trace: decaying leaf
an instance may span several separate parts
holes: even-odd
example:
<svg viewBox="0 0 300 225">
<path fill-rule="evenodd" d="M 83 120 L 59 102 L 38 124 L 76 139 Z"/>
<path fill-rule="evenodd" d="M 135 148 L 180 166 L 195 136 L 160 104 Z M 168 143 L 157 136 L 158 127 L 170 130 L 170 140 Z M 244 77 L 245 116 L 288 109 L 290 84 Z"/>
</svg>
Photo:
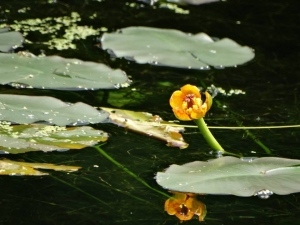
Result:
<svg viewBox="0 0 300 225">
<path fill-rule="evenodd" d="M 18 162 L 5 159 L 4 160 L 0 160 L 0 175 L 33 175 L 35 176 L 48 175 L 48 173 L 41 172 L 37 170 L 35 170 L 35 168 L 44 169 L 51 169 L 57 171 L 61 171 L 72 172 L 76 171 L 82 167 L 73 166 L 55 165 L 54 164 L 38 163 Z"/>
<path fill-rule="evenodd" d="M 105 108 L 101 107 L 102 109 L 107 111 L 110 113 L 109 118 L 111 122 L 118 125 L 139 133 L 142 133 L 155 138 L 166 141 L 168 146 L 177 147 L 181 149 L 187 148 L 188 144 L 184 141 L 182 135 L 178 132 L 184 131 L 184 128 L 180 128 L 172 126 L 172 123 L 169 123 L 162 120 L 162 118 L 156 115 L 154 117 L 152 114 L 144 112 L 137 112 L 126 110 L 115 109 L 109 108 Z"/>
<path fill-rule="evenodd" d="M 50 126 L 43 124 L 21 125 L 13 125 L 13 126 L 6 122 L 0 122 L 0 153 L 8 154 L 10 153 L 14 154 L 27 152 L 34 151 L 42 151 L 46 152 L 58 150 L 80 149 L 97 144 L 99 142 L 103 142 L 107 140 L 108 134 L 102 131 L 93 129 L 93 128 L 87 126 L 75 127 L 68 127 Z"/>
</svg>

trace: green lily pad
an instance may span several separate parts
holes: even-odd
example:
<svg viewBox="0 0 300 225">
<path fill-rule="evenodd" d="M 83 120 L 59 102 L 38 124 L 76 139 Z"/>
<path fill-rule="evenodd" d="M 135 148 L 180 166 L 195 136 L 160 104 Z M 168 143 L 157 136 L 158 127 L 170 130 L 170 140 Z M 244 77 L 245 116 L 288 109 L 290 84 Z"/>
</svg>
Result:
<svg viewBox="0 0 300 225">
<path fill-rule="evenodd" d="M 5 52 L 7 52 L 11 50 L 21 46 L 24 40 L 23 35 L 22 37 L 21 33 L 13 31 L 9 32 L 7 28 L 0 28 L 0 51 Z M 1 67 L 2 69 L 2 66 Z"/>
<path fill-rule="evenodd" d="M 102 131 L 93 129 L 93 128 L 87 126 L 75 127 L 68 127 L 50 126 L 43 124 L 21 125 L 10 125 L 10 123 L 4 122 L 0 122 L 0 153 L 5 154 L 12 154 L 23 153 L 33 151 L 42 151 L 47 152 L 59 150 L 80 149 L 97 144 L 99 142 L 103 142 L 107 140 L 108 134 Z"/>
<path fill-rule="evenodd" d="M 254 58 L 254 53 L 252 49 L 245 46 L 241 46 L 232 40 L 227 38 L 215 41 L 206 34 L 204 33 L 200 33 L 193 35 L 181 32 L 177 30 L 146 27 L 126 27 L 114 33 L 105 33 L 102 37 L 102 48 L 107 49 L 117 57 L 123 57 L 134 60 L 138 63 L 149 63 L 155 65 L 160 65 L 167 66 L 190 69 L 208 69 L 209 65 L 221 68 L 226 67 L 240 65 Z"/>
<path fill-rule="evenodd" d="M 30 53 L 20 52 L 17 54 L 8 54 L 0 53 L 0 84 L 8 84 L 20 88 L 35 88 L 48 89 L 71 90 L 85 90 L 108 89 L 112 89 L 129 86 L 129 80 L 125 73 L 119 69 L 114 70 L 103 64 L 92 62 L 86 62 L 76 59 L 67 59 L 57 56 L 49 56 L 38 57 Z"/>
<path fill-rule="evenodd" d="M 263 192 L 268 192 L 283 195 L 298 192 L 300 192 L 300 160 L 283 158 L 269 157 L 257 158 L 249 161 L 245 161 L 238 158 L 226 156 L 206 162 L 197 161 L 181 165 L 172 165 L 164 172 L 158 172 L 156 178 L 158 184 L 167 189 L 174 191 L 207 194 L 227 194 L 239 196 L 251 196 Z"/>
<path fill-rule="evenodd" d="M 65 103 L 58 99 L 52 97 L 42 96 L 34 96 L 16 95 L 2 94 L 0 97 L 0 120 L 13 122 L 21 124 L 28 124 L 33 123 L 39 121 L 45 121 L 49 123 L 61 126 L 68 125 L 78 125 L 92 123 L 97 123 L 101 122 L 106 119 L 110 115 L 104 111 L 98 111 L 93 107 L 84 103 L 80 102 L 73 104 L 69 104 Z"/>
</svg>

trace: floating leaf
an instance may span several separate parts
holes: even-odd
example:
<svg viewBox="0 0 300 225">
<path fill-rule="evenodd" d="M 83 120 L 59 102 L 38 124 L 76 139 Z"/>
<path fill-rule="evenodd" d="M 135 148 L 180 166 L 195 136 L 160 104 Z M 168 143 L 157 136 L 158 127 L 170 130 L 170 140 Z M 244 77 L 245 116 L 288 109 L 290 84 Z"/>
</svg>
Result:
<svg viewBox="0 0 300 225">
<path fill-rule="evenodd" d="M 271 157 L 258 158 L 248 161 L 242 160 L 238 158 L 226 156 L 206 162 L 198 161 L 185 164 L 181 166 L 173 164 L 164 172 L 158 172 L 156 178 L 158 184 L 167 189 L 175 191 L 183 192 L 209 194 L 228 194 L 240 196 L 248 196 L 257 195 L 265 192 L 274 193 L 282 195 L 298 192 L 300 192 L 300 160 Z"/>
<path fill-rule="evenodd" d="M 188 147 L 188 144 L 184 141 L 182 136 L 179 132 L 183 131 L 185 129 L 172 126 L 172 123 L 169 123 L 162 120 L 162 118 L 156 115 L 154 117 L 152 114 L 144 112 L 136 112 L 127 110 L 123 110 L 108 108 L 100 107 L 104 110 L 110 112 L 109 118 L 111 122 L 118 125 L 126 128 L 130 130 L 150 136 L 161 140 L 166 141 L 168 146 L 177 147 L 183 149 Z"/>
<path fill-rule="evenodd" d="M 8 154 L 9 153 L 15 154 L 33 151 L 41 151 L 48 152 L 57 150 L 80 149 L 97 144 L 99 142 L 103 142 L 107 140 L 108 134 L 102 131 L 93 129 L 93 128 L 87 126 L 77 127 L 68 127 L 70 128 L 55 126 L 48 126 L 44 124 L 22 125 L 15 125 L 13 126 L 6 122 L 0 122 L 0 153 Z"/>
<path fill-rule="evenodd" d="M 50 169 L 58 171 L 63 171 L 72 172 L 76 171 L 82 167 L 72 166 L 56 165 L 52 164 L 40 163 L 36 163 L 18 162 L 5 159 L 6 160 L 0 160 L 0 175 L 33 175 L 35 176 L 48 175 L 48 173 L 44 173 L 37 170 L 35 170 L 35 168 L 46 169 Z"/>
<path fill-rule="evenodd" d="M 91 106 L 81 102 L 78 102 L 74 104 L 69 104 L 62 102 L 62 101 L 52 97 L 42 96 L 36 96 L 14 95 L 4 94 L 0 96 L 0 120 L 13 122 L 21 124 L 27 124 L 32 123 L 38 121 L 45 121 L 53 124 L 62 126 L 67 125 L 74 125 L 92 123 L 98 123 L 104 120 L 108 117 L 108 113 L 104 111 L 99 111 Z"/>
<path fill-rule="evenodd" d="M 218 2 L 220 0 L 168 0 L 166 1 L 171 2 L 179 4 L 189 4 L 198 5 L 208 3 L 214 2 Z"/>
<path fill-rule="evenodd" d="M 13 31 L 9 32 L 7 28 L 0 28 L 0 51 L 5 52 L 7 52 L 20 46 L 21 46 L 24 40 L 23 36 L 19 32 L 15 32 Z M 1 66 L 0 67 L 2 70 L 2 66 Z M 1 65 L 1 63 L 0 64 Z"/>
<path fill-rule="evenodd" d="M 129 80 L 125 73 L 119 69 L 114 70 L 103 64 L 92 62 L 86 62 L 76 59 L 67 59 L 57 56 L 41 57 L 37 57 L 30 53 L 19 52 L 18 54 L 8 54 L 0 53 L 0 84 L 8 84 L 20 88 L 36 88 L 49 89 L 72 90 L 88 90 L 120 88 L 129 86 Z"/>
<path fill-rule="evenodd" d="M 215 42 L 214 40 L 204 33 L 200 33 L 193 35 L 184 33 L 177 30 L 146 27 L 126 27 L 115 33 L 105 33 L 102 37 L 102 48 L 111 50 L 114 55 L 118 57 L 125 57 L 134 60 L 138 63 L 149 63 L 155 65 L 162 65 L 174 67 L 194 69 L 208 69 L 209 65 L 219 67 L 235 66 L 246 62 L 252 59 L 254 56 L 253 50 L 246 46 L 242 47 L 232 40 L 225 38 Z"/>
</svg>

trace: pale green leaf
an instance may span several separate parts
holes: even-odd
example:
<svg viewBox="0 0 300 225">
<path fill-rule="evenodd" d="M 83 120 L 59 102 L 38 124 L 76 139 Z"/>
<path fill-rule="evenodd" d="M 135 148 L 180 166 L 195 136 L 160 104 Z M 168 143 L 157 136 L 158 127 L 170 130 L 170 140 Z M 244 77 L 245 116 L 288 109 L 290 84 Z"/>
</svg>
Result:
<svg viewBox="0 0 300 225">
<path fill-rule="evenodd" d="M 108 117 L 108 113 L 104 111 L 98 111 L 93 107 L 84 103 L 80 102 L 73 104 L 69 104 L 65 103 L 58 99 L 52 97 L 42 96 L 11 95 L 7 94 L 2 94 L 0 97 L 0 120 L 13 122 L 21 124 L 27 124 L 32 123 L 38 121 L 45 121 L 51 124 L 60 125 L 60 126 L 67 125 L 73 125 L 93 123 L 98 123 L 104 120 Z"/>
<path fill-rule="evenodd" d="M 169 2 L 180 4 L 188 4 L 197 5 L 209 3 L 213 2 L 217 2 L 220 0 L 166 0 Z"/>
<path fill-rule="evenodd" d="M 38 57 L 30 53 L 19 52 L 18 54 L 10 54 L 0 53 L 0 84 L 8 84 L 18 88 L 33 88 L 49 89 L 72 90 L 85 90 L 108 89 L 112 89 L 129 86 L 129 80 L 124 71 L 117 69 L 115 70 L 103 64 L 92 62 L 82 61 L 78 59 L 66 59 L 59 56 L 47 56 Z"/>
<path fill-rule="evenodd" d="M 241 196 L 251 196 L 256 194 L 263 190 L 267 190 L 274 193 L 282 195 L 298 192 L 300 192 L 300 160 L 271 157 L 258 158 L 248 161 L 233 157 L 227 156 L 205 162 L 203 161 L 197 161 L 181 165 L 172 165 L 164 172 L 158 172 L 156 178 L 158 184 L 167 189 L 174 191 L 207 194 L 227 194 Z"/>
<path fill-rule="evenodd" d="M 21 33 L 13 31 L 9 32 L 7 28 L 0 28 L 0 51 L 5 52 L 7 52 L 20 46 L 21 46 L 24 40 L 23 35 L 22 37 Z M 1 70 L 2 68 L 2 66 L 0 66 Z"/>
<path fill-rule="evenodd" d="M 222 68 L 223 67 L 234 66 L 242 64 L 249 61 L 254 57 L 254 53 L 252 49 L 246 46 L 241 46 L 232 40 L 227 38 L 215 41 L 206 34 L 204 33 L 200 33 L 193 35 L 182 32 L 178 30 L 153 28 L 149 27 L 128 27 L 114 33 L 105 33 L 102 37 L 102 48 L 105 49 L 111 50 L 115 56 L 128 58 L 134 60 L 138 63 L 149 63 L 155 65 L 160 65 L 183 68 L 190 69 L 208 69 L 209 65 Z"/>
</svg>

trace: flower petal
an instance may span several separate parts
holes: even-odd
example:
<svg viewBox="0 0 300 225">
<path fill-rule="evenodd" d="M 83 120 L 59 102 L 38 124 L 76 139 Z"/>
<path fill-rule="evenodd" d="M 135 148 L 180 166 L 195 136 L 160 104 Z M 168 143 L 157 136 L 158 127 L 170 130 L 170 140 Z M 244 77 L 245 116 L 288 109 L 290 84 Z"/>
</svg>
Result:
<svg viewBox="0 0 300 225">
<path fill-rule="evenodd" d="M 201 98 L 201 95 L 199 90 L 196 86 L 188 84 L 186 85 L 185 85 L 181 88 L 181 92 L 182 92 L 184 96 L 189 94 L 193 94 L 196 96 L 194 97 Z"/>
<path fill-rule="evenodd" d="M 177 119 L 185 121 L 193 120 L 189 117 L 190 116 L 186 114 L 182 109 L 177 107 L 178 108 L 174 108 L 172 109 L 174 113 L 174 115 L 175 115 Z"/>
<path fill-rule="evenodd" d="M 207 111 L 210 110 L 211 106 L 212 106 L 213 100 L 210 94 L 206 91 L 205 94 L 206 98 L 205 102 L 207 105 Z"/>
<path fill-rule="evenodd" d="M 176 108 L 177 107 L 181 108 L 182 106 L 183 101 L 185 96 L 181 91 L 177 90 L 178 91 L 175 91 L 172 95 L 170 99 L 170 104 L 172 108 Z"/>
<path fill-rule="evenodd" d="M 190 115 L 191 118 L 194 119 L 199 119 L 204 117 L 205 113 L 205 111 L 201 111 L 201 109 L 197 111 L 192 111 Z"/>
</svg>

